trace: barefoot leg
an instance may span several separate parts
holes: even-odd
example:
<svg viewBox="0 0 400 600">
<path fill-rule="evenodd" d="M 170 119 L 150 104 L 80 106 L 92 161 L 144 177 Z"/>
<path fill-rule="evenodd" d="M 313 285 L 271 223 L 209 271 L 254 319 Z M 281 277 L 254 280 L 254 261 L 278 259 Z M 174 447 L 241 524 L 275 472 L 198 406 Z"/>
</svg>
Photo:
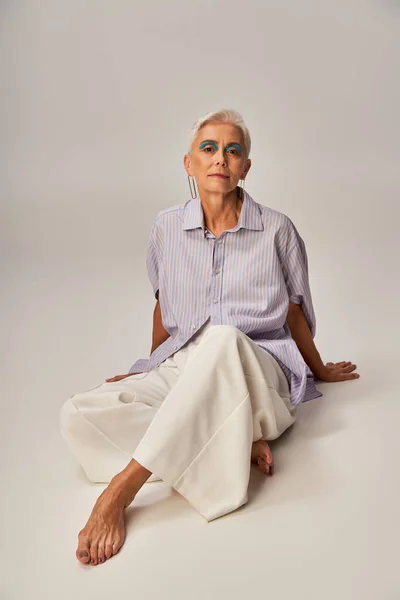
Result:
<svg viewBox="0 0 400 600">
<path fill-rule="evenodd" d="M 136 460 L 131 460 L 127 467 L 120 473 L 113 478 L 108 486 L 99 497 L 85 526 L 78 534 L 78 547 L 76 551 L 76 557 L 80 562 L 95 565 L 101 563 L 115 555 L 123 545 L 125 538 L 125 509 L 133 500 L 139 490 L 152 473 L 144 468 Z"/>
</svg>

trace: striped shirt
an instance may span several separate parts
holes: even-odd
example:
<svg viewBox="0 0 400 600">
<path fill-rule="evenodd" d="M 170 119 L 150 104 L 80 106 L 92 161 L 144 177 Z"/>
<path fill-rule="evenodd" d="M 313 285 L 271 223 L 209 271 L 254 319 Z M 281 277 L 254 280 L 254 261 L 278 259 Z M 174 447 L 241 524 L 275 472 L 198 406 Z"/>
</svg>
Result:
<svg viewBox="0 0 400 600">
<path fill-rule="evenodd" d="M 305 245 L 292 221 L 284 214 L 258 203 L 245 191 L 241 210 L 237 225 L 217 237 L 205 228 L 203 208 L 199 197 L 160 211 L 157 215 L 150 231 L 146 265 L 155 297 L 159 298 L 163 325 L 170 337 L 154 350 L 149 359 L 140 359 L 129 368 L 129 373 L 151 371 L 184 346 L 210 318 L 211 324 L 232 324 L 275 358 L 287 378 L 293 405 L 322 396 L 315 386 L 313 375 L 292 337 L 286 321 L 290 301 L 301 305 L 313 339 L 316 332 L 316 321 L 308 278 L 308 261 Z"/>
</svg>

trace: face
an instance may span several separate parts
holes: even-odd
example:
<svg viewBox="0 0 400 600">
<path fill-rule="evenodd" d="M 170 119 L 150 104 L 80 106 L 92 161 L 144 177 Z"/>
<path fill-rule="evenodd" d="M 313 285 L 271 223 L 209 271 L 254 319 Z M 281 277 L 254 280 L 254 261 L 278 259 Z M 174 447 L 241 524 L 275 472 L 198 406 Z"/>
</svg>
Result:
<svg viewBox="0 0 400 600">
<path fill-rule="evenodd" d="M 226 194 L 236 189 L 239 179 L 244 179 L 251 165 L 251 159 L 245 159 L 244 137 L 241 130 L 233 125 L 228 123 L 210 122 L 199 130 L 191 146 L 191 154 L 185 154 L 184 163 L 187 174 L 195 178 L 199 190 L 203 190 L 211 192 L 220 192 Z M 224 174 L 227 178 L 213 177 L 214 173 Z"/>
</svg>

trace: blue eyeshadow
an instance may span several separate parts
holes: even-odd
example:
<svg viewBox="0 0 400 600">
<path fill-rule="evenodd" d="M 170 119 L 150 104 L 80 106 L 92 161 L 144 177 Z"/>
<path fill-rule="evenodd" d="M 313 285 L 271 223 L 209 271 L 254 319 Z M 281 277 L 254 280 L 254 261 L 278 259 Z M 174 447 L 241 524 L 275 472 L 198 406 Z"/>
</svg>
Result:
<svg viewBox="0 0 400 600">
<path fill-rule="evenodd" d="M 218 147 L 216 143 L 212 141 L 204 141 L 200 146 L 199 148 L 201 149 L 208 145 L 211 145 L 218 149 Z M 242 149 L 240 145 L 236 143 L 232 143 L 227 146 L 226 149 L 230 147 L 235 147 L 240 153 L 242 150 Z"/>
</svg>

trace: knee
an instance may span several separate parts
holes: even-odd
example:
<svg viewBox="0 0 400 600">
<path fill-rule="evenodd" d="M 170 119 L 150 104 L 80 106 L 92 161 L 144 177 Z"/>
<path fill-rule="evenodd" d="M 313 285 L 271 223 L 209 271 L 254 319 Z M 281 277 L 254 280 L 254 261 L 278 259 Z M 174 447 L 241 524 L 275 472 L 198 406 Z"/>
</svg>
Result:
<svg viewBox="0 0 400 600">
<path fill-rule="evenodd" d="M 64 433 L 68 433 L 70 430 L 73 423 L 76 418 L 78 411 L 71 399 L 68 399 L 62 406 L 60 412 L 59 420 L 61 431 Z"/>
</svg>

